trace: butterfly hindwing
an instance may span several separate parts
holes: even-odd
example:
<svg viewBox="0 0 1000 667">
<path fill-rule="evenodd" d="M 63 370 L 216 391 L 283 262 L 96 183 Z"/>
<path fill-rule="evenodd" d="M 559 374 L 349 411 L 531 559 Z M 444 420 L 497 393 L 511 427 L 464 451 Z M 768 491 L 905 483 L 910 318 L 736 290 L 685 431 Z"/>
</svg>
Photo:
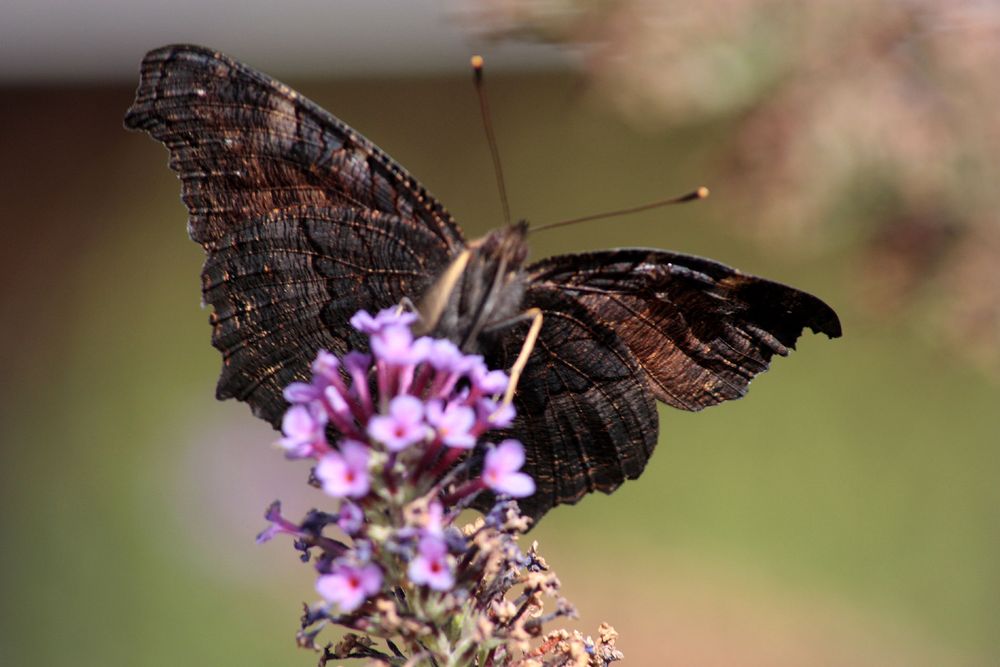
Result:
<svg viewBox="0 0 1000 667">
<path fill-rule="evenodd" d="M 536 494 L 519 502 L 524 513 L 537 518 L 558 504 L 577 502 L 583 495 L 595 490 L 610 493 L 626 480 L 639 477 L 657 441 L 658 425 L 655 403 L 639 364 L 615 333 L 559 289 L 540 284 L 529 287 L 524 305 L 541 309 L 544 323 L 514 397 L 518 415 L 510 434 L 524 442 L 527 465 L 537 483 Z M 502 363 L 509 365 L 521 349 L 527 328 L 523 325 L 513 329 L 502 339 Z"/>
<path fill-rule="evenodd" d="M 835 311 L 814 296 L 781 284 L 744 274 L 716 261 L 659 250 L 621 249 L 552 257 L 527 267 L 532 280 L 561 290 L 586 308 L 593 317 L 614 330 L 641 365 L 656 398 L 675 407 L 694 411 L 744 395 L 751 378 L 767 369 L 772 356 L 788 354 L 805 327 L 837 338 L 842 332 Z"/>
</svg>

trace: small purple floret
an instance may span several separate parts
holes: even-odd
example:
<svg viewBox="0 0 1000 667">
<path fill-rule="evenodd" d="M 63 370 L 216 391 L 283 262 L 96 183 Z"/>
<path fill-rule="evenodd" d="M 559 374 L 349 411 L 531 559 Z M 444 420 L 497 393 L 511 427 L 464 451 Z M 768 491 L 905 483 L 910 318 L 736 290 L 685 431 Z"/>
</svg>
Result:
<svg viewBox="0 0 1000 667">
<path fill-rule="evenodd" d="M 382 310 L 374 317 L 364 310 L 359 311 L 351 318 L 350 323 L 356 330 L 369 335 L 378 333 L 388 326 L 408 326 L 417 321 L 418 316 L 415 312 L 401 311 L 399 307 L 391 307 Z"/>
<path fill-rule="evenodd" d="M 390 403 L 388 415 L 379 415 L 371 418 L 368 425 L 367 432 L 370 437 L 384 444 L 387 449 L 394 452 L 400 451 L 411 445 L 424 440 L 427 435 L 427 427 L 423 420 L 424 414 L 424 405 L 420 400 L 412 396 L 404 395 L 393 398 Z"/>
<path fill-rule="evenodd" d="M 521 443 L 515 440 L 509 439 L 502 442 L 494 449 L 487 451 L 484 461 L 482 477 L 484 484 L 497 493 L 504 494 L 517 498 L 531 496 L 535 491 L 535 482 L 529 475 L 519 472 L 525 461 L 524 449 Z"/>
<path fill-rule="evenodd" d="M 344 564 L 340 564 L 335 566 L 329 574 L 321 575 L 316 582 L 316 589 L 319 594 L 330 603 L 336 604 L 340 611 L 344 613 L 351 613 L 359 607 L 370 597 L 380 591 L 382 583 L 382 572 L 375 564 L 369 564 L 363 567 L 356 567 Z"/>
<path fill-rule="evenodd" d="M 345 497 L 360 498 L 368 494 L 370 484 L 368 465 L 370 449 L 362 443 L 350 440 L 340 441 L 339 451 L 331 451 L 320 459 L 316 467 L 315 474 L 322 484 L 323 490 L 329 495 L 341 498 Z"/>
<path fill-rule="evenodd" d="M 351 317 L 350 322 L 351 326 L 362 333 L 371 334 L 377 332 L 381 327 L 375 318 L 365 310 L 361 310 Z"/>
<path fill-rule="evenodd" d="M 269 507 L 265 515 L 266 520 L 270 522 L 269 526 L 258 534 L 256 538 L 256 543 L 261 544 L 270 540 L 276 535 L 284 533 L 298 537 L 302 534 L 300 527 L 282 516 L 281 511 L 281 505 L 280 501 L 274 501 Z"/>
<path fill-rule="evenodd" d="M 283 391 L 283 396 L 288 403 L 297 404 L 306 404 L 320 398 L 321 392 L 315 385 L 299 382 L 294 382 L 285 387 Z"/>
<path fill-rule="evenodd" d="M 324 388 L 323 395 L 333 413 L 345 416 L 349 414 L 350 408 L 347 399 L 335 385 L 331 385 Z"/>
<path fill-rule="evenodd" d="M 385 327 L 371 336 L 371 349 L 376 358 L 383 362 L 397 366 L 411 366 L 419 363 L 425 359 L 432 343 L 429 338 L 413 339 L 411 330 L 408 326 L 394 325 Z"/>
<path fill-rule="evenodd" d="M 350 536 L 360 531 L 364 523 L 364 515 L 363 511 L 358 505 L 347 500 L 344 500 L 340 507 L 337 520 L 337 526 Z"/>
<path fill-rule="evenodd" d="M 372 356 L 358 351 L 351 351 L 343 357 L 343 365 L 351 379 L 351 392 L 358 400 L 366 415 L 370 415 L 372 411 L 372 402 L 368 382 L 368 373 L 372 364 Z"/>
<path fill-rule="evenodd" d="M 359 378 L 365 378 L 371 365 L 372 359 L 371 355 L 357 351 L 351 351 L 344 356 L 343 361 L 344 368 L 347 369 L 352 378 L 352 382 L 357 383 Z"/>
<path fill-rule="evenodd" d="M 427 522 L 423 529 L 425 534 L 429 534 L 439 536 L 443 535 L 444 527 L 444 512 L 443 507 L 440 502 L 435 501 L 430 503 L 428 509 Z"/>
<path fill-rule="evenodd" d="M 326 380 L 331 381 L 339 378 L 338 370 L 340 365 L 340 361 L 336 355 L 325 350 L 320 350 L 311 365 L 311 369 L 314 375 Z"/>
<path fill-rule="evenodd" d="M 475 444 L 475 437 L 472 432 L 476 419 L 476 413 L 472 408 L 452 402 L 446 405 L 439 399 L 433 399 L 426 404 L 426 421 L 436 432 L 441 441 L 447 446 L 467 449 L 471 449 Z"/>
<path fill-rule="evenodd" d="M 477 414 L 477 419 L 484 424 L 486 429 L 501 428 L 506 428 L 512 424 L 516 413 L 515 409 L 512 404 L 493 401 L 492 399 L 483 398 L 478 401 L 476 406 Z"/>
<path fill-rule="evenodd" d="M 463 364 L 464 356 L 457 346 L 449 340 L 445 339 L 436 339 L 431 342 L 427 355 L 427 362 L 437 370 L 447 372 L 459 372 Z"/>
<path fill-rule="evenodd" d="M 304 405 L 293 405 L 285 414 L 282 421 L 282 432 L 285 437 L 281 438 L 278 443 L 286 452 L 288 458 L 306 458 L 326 450 L 328 446 L 325 440 L 324 429 L 326 421 L 322 412 L 311 409 Z"/>
<path fill-rule="evenodd" d="M 450 590 L 454 584 L 454 577 L 451 564 L 449 561 L 446 543 L 441 537 L 426 533 L 420 540 L 417 551 L 417 555 L 410 561 L 408 568 L 408 576 L 414 583 L 426 585 L 435 590 L 444 591 Z"/>
<path fill-rule="evenodd" d="M 483 363 L 478 363 L 470 370 L 470 378 L 474 386 L 483 394 L 491 396 L 502 393 L 506 390 L 509 383 L 509 376 L 504 372 L 500 370 L 489 370 L 487 366 Z"/>
</svg>

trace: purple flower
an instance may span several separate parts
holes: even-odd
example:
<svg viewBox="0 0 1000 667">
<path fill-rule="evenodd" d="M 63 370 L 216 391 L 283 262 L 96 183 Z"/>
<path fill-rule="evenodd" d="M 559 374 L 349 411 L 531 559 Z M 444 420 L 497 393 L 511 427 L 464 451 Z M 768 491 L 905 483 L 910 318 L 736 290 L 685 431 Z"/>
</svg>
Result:
<svg viewBox="0 0 1000 667">
<path fill-rule="evenodd" d="M 475 446 L 475 437 L 471 432 L 476 420 L 476 414 L 472 408 L 452 402 L 445 406 L 442 400 L 434 399 L 427 403 L 426 410 L 426 417 L 428 424 L 434 428 L 442 442 L 447 446 L 469 449 Z"/>
<path fill-rule="evenodd" d="M 399 307 L 391 307 L 382 310 L 374 317 L 364 310 L 358 311 L 350 320 L 351 325 L 357 330 L 370 335 L 378 333 L 388 326 L 408 326 L 418 320 L 418 315 L 412 312 L 400 311 Z"/>
<path fill-rule="evenodd" d="M 426 524 L 423 529 L 426 534 L 441 536 L 444 530 L 444 516 L 443 507 L 440 502 L 435 501 L 430 503 L 428 507 L 427 520 Z"/>
<path fill-rule="evenodd" d="M 361 508 L 357 505 L 345 499 L 340 506 L 337 521 L 337 526 L 350 536 L 360 531 L 364 523 L 364 514 Z"/>
<path fill-rule="evenodd" d="M 352 382 L 356 384 L 361 383 L 366 384 L 366 380 L 368 371 L 371 365 L 372 359 L 371 355 L 363 353 L 359 351 L 351 351 L 344 356 L 343 361 L 343 366 L 351 376 Z"/>
<path fill-rule="evenodd" d="M 410 562 L 408 568 L 408 576 L 414 583 L 426 585 L 433 589 L 440 591 L 450 590 L 454 584 L 454 577 L 445 541 L 441 537 L 431 534 L 425 534 L 420 540 L 416 556 Z"/>
<path fill-rule="evenodd" d="M 298 537 L 302 535 L 300 527 L 282 516 L 281 511 L 281 505 L 280 501 L 274 501 L 269 507 L 265 515 L 266 520 L 270 522 L 269 526 L 258 534 L 255 541 L 259 544 L 269 541 L 277 534 L 284 533 Z"/>
<path fill-rule="evenodd" d="M 512 404 L 499 403 L 490 399 L 482 398 L 476 403 L 477 418 L 485 427 L 485 429 L 504 428 L 510 426 L 513 422 L 516 412 Z"/>
<path fill-rule="evenodd" d="M 339 443 L 339 451 L 331 451 L 320 459 L 315 470 L 316 477 L 322 482 L 323 490 L 331 496 L 360 498 L 368 494 L 370 483 L 368 472 L 369 450 L 366 445 L 352 440 L 344 440 Z"/>
<path fill-rule="evenodd" d="M 313 375 L 311 383 L 294 382 L 285 387 L 282 394 L 289 403 L 310 405 L 317 413 L 324 409 L 328 409 L 336 427 L 342 430 L 349 426 L 350 414 L 350 406 L 347 401 L 347 388 L 339 371 L 341 362 L 334 354 L 321 349 L 311 365 Z"/>
<path fill-rule="evenodd" d="M 311 365 L 313 375 L 311 383 L 293 382 L 283 390 L 283 396 L 289 403 L 309 405 L 317 414 L 322 411 L 329 411 L 329 416 L 333 418 L 334 425 L 342 431 L 350 428 L 351 408 L 347 401 L 347 388 L 339 371 L 342 362 L 333 354 L 324 350 L 320 350 Z"/>
<path fill-rule="evenodd" d="M 484 483 L 496 493 L 505 494 L 517 498 L 531 496 L 535 491 L 535 482 L 529 475 L 519 472 L 525 461 L 524 450 L 522 444 L 515 440 L 509 439 L 502 442 L 495 448 L 487 451 L 484 462 L 482 477 Z"/>
<path fill-rule="evenodd" d="M 283 391 L 283 396 L 288 403 L 297 404 L 306 404 L 311 402 L 320 398 L 321 394 L 321 390 L 315 385 L 301 382 L 293 382 L 285 387 Z"/>
<path fill-rule="evenodd" d="M 474 372 L 477 367 L 485 365 L 484 357 L 481 355 L 475 354 L 477 355 L 465 355 L 461 372 L 470 375 Z"/>
<path fill-rule="evenodd" d="M 343 365 L 351 379 L 353 393 L 358 399 L 366 415 L 370 415 L 373 409 L 368 380 L 368 373 L 371 367 L 372 361 L 371 355 L 355 351 L 351 351 L 343 357 Z"/>
<path fill-rule="evenodd" d="M 346 418 L 350 413 L 350 407 L 345 396 L 337 386 L 332 384 L 323 389 L 323 395 L 333 413 Z"/>
<path fill-rule="evenodd" d="M 277 443 L 286 451 L 288 458 L 306 458 L 326 450 L 328 446 L 325 440 L 324 430 L 326 421 L 325 416 L 321 411 L 313 410 L 304 405 L 294 405 L 286 411 L 282 421 L 282 432 L 285 437 L 281 438 Z"/>
<path fill-rule="evenodd" d="M 427 435 L 427 427 L 423 421 L 424 411 L 423 402 L 412 396 L 404 395 L 393 398 L 389 406 L 389 414 L 372 417 L 368 425 L 368 433 L 370 437 L 382 443 L 391 451 L 400 451 L 411 445 L 423 440 Z"/>
<path fill-rule="evenodd" d="M 465 365 L 465 357 L 457 346 L 449 340 L 445 339 L 434 339 L 430 344 L 427 355 L 427 360 L 435 369 L 446 372 L 461 372 Z"/>
<path fill-rule="evenodd" d="M 385 327 L 371 336 L 371 349 L 376 358 L 389 364 L 399 366 L 416 365 L 425 359 L 430 348 L 431 342 L 429 338 L 423 337 L 414 341 L 409 326 L 394 325 Z"/>
<path fill-rule="evenodd" d="M 470 374 L 470 378 L 473 384 L 482 394 L 489 395 L 494 395 L 502 393 L 507 389 L 509 382 L 509 376 L 504 372 L 500 370 L 494 370 L 490 371 L 484 364 L 477 364 L 473 368 Z"/>
<path fill-rule="evenodd" d="M 351 613 L 359 607 L 371 596 L 379 592 L 382 584 L 382 573 L 378 566 L 371 564 L 361 567 L 356 567 L 345 564 L 337 564 L 329 574 L 321 575 L 316 581 L 316 590 L 327 601 L 336 604 L 342 613 Z"/>
<path fill-rule="evenodd" d="M 482 356 L 466 354 L 452 341 L 416 337 L 409 327 L 418 316 L 393 307 L 373 315 L 360 310 L 350 321 L 369 340 L 370 354 L 353 351 L 340 357 L 322 350 L 311 365 L 311 379 L 286 386 L 284 396 L 291 405 L 283 416 L 281 445 L 291 456 L 315 459 L 310 482 L 335 499 L 336 511 L 311 510 L 298 525 L 285 519 L 276 503 L 267 512 L 268 526 L 257 538 L 264 542 L 280 532 L 292 536 L 303 560 L 315 560 L 317 572 L 316 589 L 326 602 L 307 611 L 306 626 L 328 620 L 366 630 L 376 602 L 406 580 L 447 607 L 452 599 L 463 605 L 481 579 L 471 547 L 480 533 L 470 536 L 455 526 L 456 516 L 480 493 L 490 489 L 500 498 L 487 519 L 487 527 L 507 537 L 516 527 L 505 509 L 517 505 L 510 497 L 525 497 L 535 492 L 535 481 L 522 471 L 526 454 L 521 443 L 510 439 L 488 447 L 484 457 L 465 461 L 483 433 L 512 424 L 516 410 L 495 400 L 512 384 L 506 372 L 490 369 Z M 511 541 L 502 555 L 514 565 L 527 564 Z M 326 439 L 337 430 L 339 441 Z M 453 592 L 445 597 L 431 592 Z"/>
<path fill-rule="evenodd" d="M 351 317 L 350 322 L 351 326 L 362 333 L 371 334 L 381 330 L 381 325 L 378 320 L 365 310 L 360 310 Z"/>
<path fill-rule="evenodd" d="M 325 350 L 320 350 L 317 354 L 316 359 L 312 362 L 311 367 L 313 374 L 329 381 L 337 380 L 340 377 L 338 371 L 340 365 L 340 361 L 337 356 Z"/>
</svg>

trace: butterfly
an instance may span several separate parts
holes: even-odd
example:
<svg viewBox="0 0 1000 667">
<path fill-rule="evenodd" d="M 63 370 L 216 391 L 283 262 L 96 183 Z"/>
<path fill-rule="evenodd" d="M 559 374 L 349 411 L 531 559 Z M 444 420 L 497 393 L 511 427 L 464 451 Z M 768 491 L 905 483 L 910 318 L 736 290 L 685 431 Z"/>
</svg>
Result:
<svg viewBox="0 0 1000 667">
<path fill-rule="evenodd" d="M 220 53 L 199 46 L 175 45 L 153 50 L 144 57 L 137 95 L 124 120 L 127 128 L 144 131 L 167 147 L 189 214 L 188 233 L 207 253 L 201 279 L 204 301 L 211 306 L 212 343 L 224 356 L 216 397 L 238 399 L 278 429 L 286 406 L 281 390 L 290 382 L 307 380 L 310 361 L 321 348 L 340 354 L 365 344 L 347 320 L 359 309 L 373 311 L 408 300 L 431 305 L 431 332 L 484 355 L 494 367 L 511 368 L 521 353 L 532 323 L 521 313 L 539 313 L 541 325 L 513 397 L 517 417 L 508 434 L 525 444 L 525 470 L 536 479 L 537 492 L 520 503 L 523 512 L 537 519 L 556 505 L 575 502 L 592 491 L 611 492 L 643 471 L 658 439 L 657 401 L 691 412 L 743 396 L 752 378 L 767 369 L 773 355 L 786 355 L 806 327 L 833 338 L 842 335 L 837 314 L 822 301 L 800 290 L 743 273 L 711 260 L 655 249 L 630 248 L 555 256 L 527 265 L 526 222 L 509 225 L 469 243 L 444 207 L 400 165 L 349 126 L 287 86 Z"/>
</svg>

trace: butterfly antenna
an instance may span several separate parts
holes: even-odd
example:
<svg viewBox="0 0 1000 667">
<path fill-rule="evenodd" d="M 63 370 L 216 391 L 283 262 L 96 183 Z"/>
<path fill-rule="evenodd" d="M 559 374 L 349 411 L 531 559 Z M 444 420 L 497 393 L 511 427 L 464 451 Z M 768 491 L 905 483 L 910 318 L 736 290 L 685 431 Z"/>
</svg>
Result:
<svg viewBox="0 0 1000 667">
<path fill-rule="evenodd" d="M 632 214 L 669 205 L 680 204 L 707 198 L 709 194 L 709 188 L 702 186 L 695 190 L 682 196 L 652 202 L 634 207 L 605 212 L 546 224 L 531 228 L 530 232 L 537 232 L 589 221 Z"/>
<path fill-rule="evenodd" d="M 505 221 L 507 225 L 512 224 L 499 152 L 492 124 L 487 97 L 483 80 L 483 71 L 484 59 L 479 55 L 474 55 L 471 59 L 475 86 L 479 101 L 481 113 L 493 163 Z"/>
</svg>

